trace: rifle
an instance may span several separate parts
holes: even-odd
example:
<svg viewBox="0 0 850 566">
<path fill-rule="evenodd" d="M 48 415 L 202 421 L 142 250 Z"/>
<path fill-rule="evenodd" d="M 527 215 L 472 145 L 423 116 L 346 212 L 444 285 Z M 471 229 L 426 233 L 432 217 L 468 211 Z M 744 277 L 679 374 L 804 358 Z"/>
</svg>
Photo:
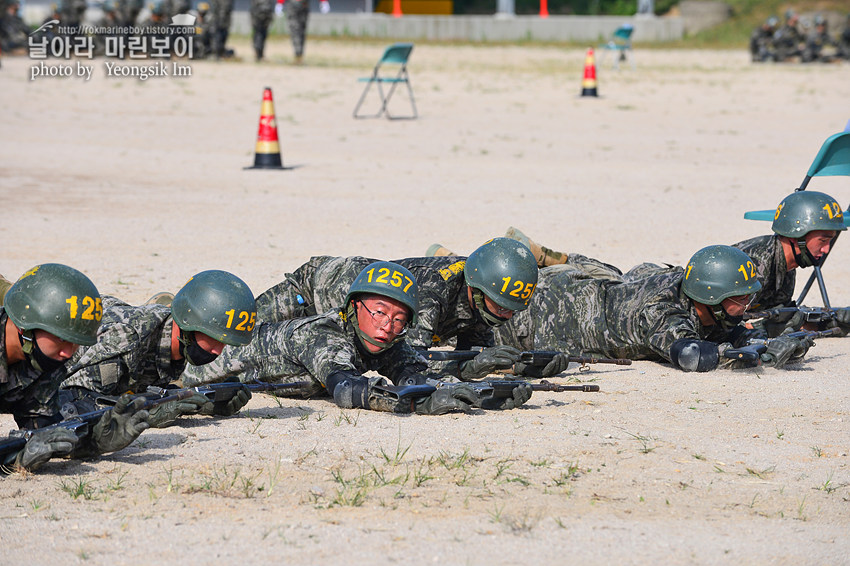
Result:
<svg viewBox="0 0 850 566">
<path fill-rule="evenodd" d="M 425 350 L 420 352 L 427 360 L 436 361 L 464 361 L 472 359 L 481 352 L 483 348 L 477 347 L 469 350 L 442 351 L 438 350 Z M 519 362 L 531 366 L 542 367 L 548 364 L 557 355 L 562 352 L 545 350 L 521 351 Z M 631 365 L 633 360 L 620 358 L 601 358 L 569 355 L 567 361 L 580 364 L 582 370 L 589 364 L 602 363 L 620 365 Z"/>
<path fill-rule="evenodd" d="M 748 312 L 744 312 L 744 320 L 748 320 L 766 318 L 766 319 L 777 318 L 784 314 L 789 313 L 794 314 L 798 312 L 803 313 L 805 323 L 813 322 L 811 323 L 833 320 L 837 311 L 843 311 L 848 309 L 846 308 L 802 307 L 777 307 L 760 311 Z"/>
<path fill-rule="evenodd" d="M 190 396 L 197 393 L 204 395 L 213 402 L 226 402 L 233 398 L 240 388 L 244 386 L 252 392 L 270 392 L 274 395 L 276 391 L 287 390 L 296 390 L 308 387 L 310 383 L 303 381 L 276 383 L 267 383 L 258 381 L 250 383 L 235 382 L 223 382 L 207 384 L 175 391 L 188 391 Z M 162 388 L 154 386 L 149 386 L 144 394 L 148 398 L 157 398 L 174 391 L 174 389 Z"/>
<path fill-rule="evenodd" d="M 770 342 L 777 338 L 771 338 L 767 339 L 750 339 L 748 345 L 742 347 L 727 349 L 724 353 L 724 357 L 728 359 L 752 361 L 759 361 L 761 354 L 765 353 Z M 824 331 L 799 331 L 790 333 L 782 336 L 788 336 L 794 338 L 802 338 L 806 337 L 817 338 L 841 334 L 841 330 L 837 328 L 832 328 Z"/>
<path fill-rule="evenodd" d="M 37 429 L 29 429 L 12 431 L 8 439 L 0 442 L 0 463 L 4 460 L 5 456 L 18 452 L 23 449 L 33 434 L 40 431 L 61 428 L 67 429 L 75 433 L 77 437 L 81 439 L 89 435 L 91 427 L 97 423 L 106 412 L 110 411 L 113 407 L 106 407 L 70 418 L 55 424 Z M 142 410 L 147 410 L 167 402 L 183 400 L 192 396 L 194 392 L 187 390 L 178 390 L 174 394 L 148 400 L 142 405 Z"/>
<path fill-rule="evenodd" d="M 560 385 L 549 382 L 545 380 L 537 383 L 533 383 L 522 380 L 482 380 L 478 381 L 461 382 L 471 386 L 482 398 L 504 399 L 512 397 L 514 389 L 521 385 L 530 385 L 533 391 L 539 391 L 562 392 L 570 391 L 587 392 L 598 392 L 600 389 L 598 385 L 592 384 L 568 385 Z M 454 385 L 454 383 L 443 382 L 436 380 L 430 379 L 426 382 L 436 388 L 446 385 Z"/>
</svg>

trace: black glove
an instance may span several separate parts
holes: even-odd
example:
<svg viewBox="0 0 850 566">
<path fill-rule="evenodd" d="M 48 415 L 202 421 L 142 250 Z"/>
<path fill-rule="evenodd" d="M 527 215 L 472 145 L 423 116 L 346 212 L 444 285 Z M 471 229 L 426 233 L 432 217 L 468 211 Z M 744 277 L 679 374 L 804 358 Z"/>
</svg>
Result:
<svg viewBox="0 0 850 566">
<path fill-rule="evenodd" d="M 148 424 L 153 428 L 164 428 L 173 425 L 180 416 L 192 414 L 198 414 L 203 406 L 208 403 L 212 404 L 204 395 L 196 394 L 190 398 L 184 400 L 167 402 L 156 406 L 149 410 Z"/>
<path fill-rule="evenodd" d="M 200 410 L 200 414 L 207 415 L 230 416 L 236 414 L 249 402 L 252 397 L 251 391 L 243 384 L 240 388 L 226 391 L 216 391 L 215 400 L 207 403 Z M 226 393 L 231 395 L 222 395 L 222 393 Z"/>
<path fill-rule="evenodd" d="M 535 366 L 518 362 L 514 366 L 514 373 L 518 375 L 534 378 L 545 378 L 554 376 L 563 372 L 568 368 L 569 362 L 569 356 L 564 353 L 559 353 L 545 366 Z"/>
<path fill-rule="evenodd" d="M 80 440 L 74 432 L 66 428 L 58 427 L 34 432 L 23 449 L 16 458 L 16 464 L 21 468 L 32 471 L 44 464 L 51 458 L 69 455 Z"/>
<path fill-rule="evenodd" d="M 838 336 L 846 336 L 850 331 L 850 308 L 841 308 L 835 310 L 835 316 L 833 320 L 829 321 L 828 328 L 839 328 L 841 332 Z"/>
<path fill-rule="evenodd" d="M 795 338 L 785 335 L 770 340 L 765 353 L 761 355 L 761 360 L 765 365 L 780 368 L 784 367 L 788 362 L 798 361 L 804 357 L 808 350 L 813 344 L 813 339 L 810 337 Z"/>
<path fill-rule="evenodd" d="M 474 358 L 463 363 L 460 370 L 460 378 L 463 380 L 471 380 L 481 378 L 499 369 L 510 369 L 519 359 L 521 351 L 515 348 L 508 346 L 495 346 L 486 348 L 478 354 Z"/>
<path fill-rule="evenodd" d="M 524 383 L 514 388 L 512 392 L 512 396 L 507 398 L 495 398 L 491 397 L 483 400 L 481 403 L 481 408 L 491 410 L 508 410 L 517 408 L 527 402 L 533 394 L 533 390 L 530 384 Z"/>
<path fill-rule="evenodd" d="M 433 415 L 441 415 L 456 410 L 468 413 L 474 406 L 480 406 L 481 399 L 471 385 L 463 383 L 445 383 L 440 385 L 435 392 L 417 403 L 415 410 L 416 414 Z"/>
<path fill-rule="evenodd" d="M 150 427 L 147 421 L 149 415 L 148 411 L 141 409 L 145 402 L 145 398 L 139 397 L 133 399 L 132 395 L 126 394 L 120 397 L 113 408 L 105 413 L 94 427 L 92 431 L 92 443 L 99 453 L 113 452 L 122 449 L 131 443 L 145 430 Z"/>
</svg>

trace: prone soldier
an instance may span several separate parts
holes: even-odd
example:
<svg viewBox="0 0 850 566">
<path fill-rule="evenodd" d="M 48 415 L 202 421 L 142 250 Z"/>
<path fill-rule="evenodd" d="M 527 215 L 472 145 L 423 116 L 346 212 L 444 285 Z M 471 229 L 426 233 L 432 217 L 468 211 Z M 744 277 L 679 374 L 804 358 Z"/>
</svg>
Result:
<svg viewBox="0 0 850 566">
<path fill-rule="evenodd" d="M 115 396 L 124 392 L 144 394 L 150 386 L 166 388 L 178 380 L 186 365 L 200 366 L 212 362 L 220 354 L 225 344 L 237 348 L 246 345 L 251 339 L 256 316 L 255 301 L 249 288 L 241 279 L 225 271 L 210 270 L 195 275 L 176 293 L 170 306 L 163 304 L 129 305 L 112 297 L 105 297 L 103 320 L 95 343 L 80 349 L 68 363 L 68 376 L 62 384 L 62 396 L 76 405 L 80 413 L 95 410 L 100 396 Z M 150 425 L 156 427 L 170 426 L 180 416 L 189 414 L 232 415 L 239 411 L 251 398 L 250 390 L 244 387 L 233 390 L 230 397 L 212 402 L 200 393 L 188 399 L 161 404 L 150 410 Z"/>
<path fill-rule="evenodd" d="M 509 398 L 499 399 L 484 396 L 467 383 L 449 383 L 440 381 L 438 375 L 428 373 L 425 361 L 405 340 L 408 328 L 417 324 L 418 286 L 412 273 L 400 264 L 379 261 L 368 265 L 358 274 L 338 308 L 314 316 L 270 323 L 261 321 L 255 329 L 255 338 L 248 346 L 238 349 L 226 347 L 219 358 L 209 365 L 188 367 L 183 374 L 183 385 L 197 385 L 234 377 L 245 383 L 257 380 L 265 382 L 286 382 L 308 378 L 310 385 L 302 392 L 306 396 L 326 394 L 341 408 L 360 408 L 399 413 L 441 414 L 455 410 L 468 411 L 472 408 L 503 409 L 518 407 L 531 397 L 531 388 L 525 384 L 517 387 Z M 392 381 L 390 386 L 383 377 L 367 378 L 364 373 L 374 371 Z M 440 387 L 428 385 L 431 379 Z"/>
<path fill-rule="evenodd" d="M 66 375 L 65 364 L 81 345 L 93 345 L 103 312 L 101 298 L 92 281 L 79 271 L 64 265 L 48 263 L 36 266 L 25 273 L 7 292 L 4 306 L 0 308 L 0 412 L 12 414 L 20 429 L 40 429 L 63 420 L 57 389 Z M 68 429 L 36 430 L 21 451 L 9 454 L 1 463 L 5 468 L 37 469 L 52 457 L 69 456 L 79 457 L 120 450 L 137 438 L 147 427 L 148 412 L 140 409 L 144 400 L 131 401 L 123 396 L 118 406 L 104 414 L 83 441 Z"/>
<path fill-rule="evenodd" d="M 738 326 L 751 299 L 761 288 L 754 261 L 742 251 L 730 246 L 714 245 L 699 250 L 691 259 L 686 268 L 672 267 L 647 276 L 617 281 L 590 277 L 583 271 L 568 264 L 541 269 L 540 282 L 528 310 L 521 312 L 496 331 L 496 342 L 527 350 L 544 349 L 567 351 L 596 356 L 667 361 L 685 371 L 709 371 L 719 367 L 741 367 L 743 362 L 724 359 L 725 350 L 744 341 Z M 792 358 L 802 358 L 811 342 L 808 338 L 783 338 L 772 342 L 767 352 L 771 364 L 780 367 Z"/>
<path fill-rule="evenodd" d="M 450 345 L 453 341 L 460 351 L 483 346 L 483 351 L 472 360 L 431 363 L 431 369 L 436 372 L 453 375 L 463 380 L 479 378 L 498 369 L 508 369 L 518 360 L 519 350 L 494 344 L 493 328 L 504 323 L 516 312 L 526 309 L 537 283 L 538 271 L 534 259 L 524 245 L 506 238 L 494 238 L 476 249 L 468 258 L 456 257 L 409 258 L 393 261 L 412 272 L 420 289 L 416 322 L 408 332 L 407 343 L 418 349 Z M 350 286 L 364 267 L 375 260 L 359 257 L 336 257 L 321 256 L 313 258 L 257 298 L 258 320 L 265 322 L 275 322 L 322 313 L 343 303 Z M 568 361 L 560 356 L 548 366 L 545 377 L 557 374 L 566 369 Z"/>
</svg>

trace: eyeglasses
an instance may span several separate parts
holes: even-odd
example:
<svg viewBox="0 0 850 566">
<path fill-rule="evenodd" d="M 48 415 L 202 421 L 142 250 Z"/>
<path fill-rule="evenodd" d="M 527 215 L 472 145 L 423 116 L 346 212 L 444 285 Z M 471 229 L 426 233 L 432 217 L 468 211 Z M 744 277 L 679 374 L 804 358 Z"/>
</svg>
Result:
<svg viewBox="0 0 850 566">
<path fill-rule="evenodd" d="M 397 336 L 401 336 L 407 333 L 408 326 L 408 320 L 392 319 L 386 314 L 380 311 L 372 311 L 366 306 L 364 302 L 359 301 L 361 305 L 371 317 L 372 323 L 376 329 L 381 329 L 389 323 L 391 332 Z"/>
<path fill-rule="evenodd" d="M 745 295 L 728 297 L 726 300 L 730 301 L 735 305 L 745 310 L 749 308 L 752 304 L 755 298 L 755 294 L 750 295 Z"/>
</svg>

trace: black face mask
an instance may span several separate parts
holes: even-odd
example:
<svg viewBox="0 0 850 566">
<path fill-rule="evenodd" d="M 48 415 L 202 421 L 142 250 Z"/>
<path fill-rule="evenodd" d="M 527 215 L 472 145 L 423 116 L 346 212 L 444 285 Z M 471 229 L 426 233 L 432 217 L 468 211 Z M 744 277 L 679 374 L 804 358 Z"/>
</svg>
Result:
<svg viewBox="0 0 850 566">
<path fill-rule="evenodd" d="M 180 347 L 180 353 L 186 360 L 190 364 L 194 366 L 199 366 L 208 364 L 214 361 L 218 356 L 218 354 L 211 353 L 205 350 L 195 341 L 194 332 L 181 332 L 179 337 Z"/>
<path fill-rule="evenodd" d="M 712 310 L 715 319 L 725 332 L 730 332 L 743 321 L 743 315 L 735 316 L 729 315 L 720 305 L 716 305 Z"/>
<path fill-rule="evenodd" d="M 44 354 L 38 345 L 35 339 L 19 334 L 19 338 L 23 349 L 25 357 L 30 366 L 37 371 L 44 373 L 49 373 L 64 365 L 65 361 L 53 359 Z"/>
</svg>

